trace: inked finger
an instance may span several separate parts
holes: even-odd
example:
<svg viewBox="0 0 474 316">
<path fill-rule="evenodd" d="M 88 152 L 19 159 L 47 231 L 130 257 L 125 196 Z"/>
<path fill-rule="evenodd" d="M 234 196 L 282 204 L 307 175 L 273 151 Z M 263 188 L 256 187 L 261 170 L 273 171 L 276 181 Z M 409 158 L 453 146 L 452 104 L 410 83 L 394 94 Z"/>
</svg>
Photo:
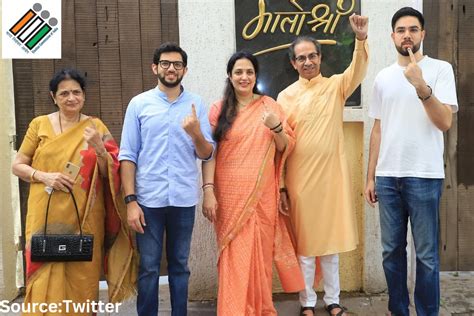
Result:
<svg viewBox="0 0 474 316">
<path fill-rule="evenodd" d="M 408 48 L 407 51 L 408 51 L 411 62 L 415 64 L 417 63 L 416 59 L 413 53 L 411 48 Z"/>
</svg>

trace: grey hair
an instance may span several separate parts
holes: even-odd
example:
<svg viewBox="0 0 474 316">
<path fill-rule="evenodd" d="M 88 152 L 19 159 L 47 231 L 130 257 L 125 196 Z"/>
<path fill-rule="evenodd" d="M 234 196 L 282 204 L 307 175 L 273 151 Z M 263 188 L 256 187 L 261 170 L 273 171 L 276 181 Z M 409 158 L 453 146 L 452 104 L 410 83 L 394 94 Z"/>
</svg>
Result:
<svg viewBox="0 0 474 316">
<path fill-rule="evenodd" d="M 295 55 L 295 51 L 294 50 L 296 45 L 302 42 L 309 42 L 314 44 L 316 48 L 316 52 L 321 55 L 321 44 L 317 40 L 310 36 L 298 36 L 292 43 L 289 48 L 289 58 L 294 61 L 296 57 Z"/>
</svg>

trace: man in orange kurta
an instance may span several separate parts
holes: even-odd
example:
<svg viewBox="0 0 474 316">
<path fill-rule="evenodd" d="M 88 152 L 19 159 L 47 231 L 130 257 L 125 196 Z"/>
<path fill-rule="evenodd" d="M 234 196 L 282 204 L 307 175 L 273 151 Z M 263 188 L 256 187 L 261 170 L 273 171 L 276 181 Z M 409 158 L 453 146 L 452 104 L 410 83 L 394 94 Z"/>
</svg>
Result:
<svg viewBox="0 0 474 316">
<path fill-rule="evenodd" d="M 326 78 L 320 74 L 321 54 L 320 44 L 310 37 L 299 37 L 290 46 L 290 61 L 299 74 L 299 79 L 280 93 L 277 101 L 286 112 L 289 124 L 296 133 L 296 146 L 287 161 L 285 182 L 289 200 L 290 217 L 296 242 L 298 256 L 305 280 L 305 290 L 300 291 L 301 315 L 313 315 L 317 298 L 313 287 L 315 272 L 315 257 L 319 257 L 321 265 L 324 283 L 326 309 L 333 315 L 346 315 L 339 303 L 339 264 L 338 253 L 354 250 L 358 242 L 355 212 L 354 212 L 349 171 L 344 148 L 343 127 L 343 110 L 345 102 L 364 78 L 368 63 L 368 47 L 366 42 L 368 27 L 368 17 L 353 15 L 349 18 L 352 29 L 356 35 L 356 40 L 352 63 L 343 73 Z M 281 199 L 285 201 L 285 193 Z"/>
</svg>

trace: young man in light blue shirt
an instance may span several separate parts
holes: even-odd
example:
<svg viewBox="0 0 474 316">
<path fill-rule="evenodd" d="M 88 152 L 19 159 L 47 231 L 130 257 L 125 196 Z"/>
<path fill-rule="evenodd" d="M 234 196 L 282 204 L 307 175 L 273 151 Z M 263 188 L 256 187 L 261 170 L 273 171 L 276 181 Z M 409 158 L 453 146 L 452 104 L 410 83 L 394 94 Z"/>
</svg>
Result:
<svg viewBox="0 0 474 316">
<path fill-rule="evenodd" d="M 184 90 L 180 83 L 187 71 L 187 55 L 178 45 L 166 42 L 155 51 L 153 59 L 152 70 L 158 78 L 158 87 L 135 96 L 130 102 L 126 112 L 123 128 L 119 158 L 121 167 L 121 178 L 127 206 L 127 218 L 129 226 L 137 232 L 137 243 L 140 256 L 137 307 L 138 315 L 158 315 L 158 293 L 160 266 L 164 232 L 166 231 L 166 245 L 171 302 L 173 316 L 184 316 L 187 312 L 188 283 L 190 272 L 188 266 L 188 260 L 195 213 L 195 207 L 198 201 L 198 172 L 196 159 L 211 159 L 215 144 L 212 138 L 206 109 L 200 97 Z"/>
</svg>

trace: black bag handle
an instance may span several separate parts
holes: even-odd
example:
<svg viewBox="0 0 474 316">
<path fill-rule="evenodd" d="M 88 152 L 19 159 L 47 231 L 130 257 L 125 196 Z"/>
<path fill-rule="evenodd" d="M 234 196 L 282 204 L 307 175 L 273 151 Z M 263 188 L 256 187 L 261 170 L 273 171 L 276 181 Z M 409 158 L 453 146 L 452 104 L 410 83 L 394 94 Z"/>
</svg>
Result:
<svg viewBox="0 0 474 316">
<path fill-rule="evenodd" d="M 75 207 L 80 234 L 81 237 L 81 239 L 83 234 L 80 222 L 79 213 L 77 205 L 73 192 L 67 187 L 66 187 L 69 192 L 71 196 Z M 50 203 L 52 196 L 55 191 L 54 188 L 51 193 L 49 195 L 48 201 L 46 209 L 45 223 L 44 228 L 44 236 L 46 236 L 47 226 L 48 216 Z"/>
</svg>

